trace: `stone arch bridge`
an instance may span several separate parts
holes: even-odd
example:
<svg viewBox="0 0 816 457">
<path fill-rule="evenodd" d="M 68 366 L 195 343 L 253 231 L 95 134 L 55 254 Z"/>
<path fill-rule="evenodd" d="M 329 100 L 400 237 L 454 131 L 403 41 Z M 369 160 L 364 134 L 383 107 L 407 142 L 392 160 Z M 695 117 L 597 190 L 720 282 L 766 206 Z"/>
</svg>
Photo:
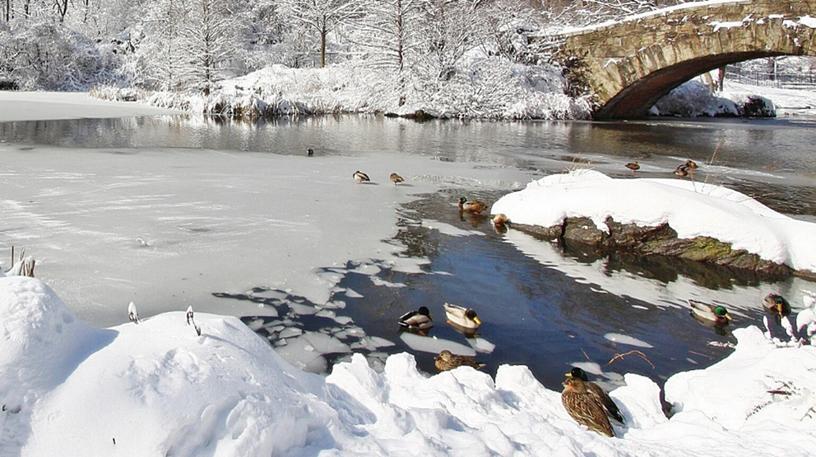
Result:
<svg viewBox="0 0 816 457">
<path fill-rule="evenodd" d="M 593 94 L 596 119 L 613 119 L 643 117 L 658 99 L 682 83 L 702 73 L 730 64 L 757 58 L 787 55 L 816 55 L 816 0 L 735 0 L 721 2 L 713 1 L 682 5 L 628 18 L 620 22 L 583 29 L 557 36 L 531 37 L 530 43 L 552 48 L 553 60 L 564 66 L 570 92 L 574 94 Z"/>
</svg>

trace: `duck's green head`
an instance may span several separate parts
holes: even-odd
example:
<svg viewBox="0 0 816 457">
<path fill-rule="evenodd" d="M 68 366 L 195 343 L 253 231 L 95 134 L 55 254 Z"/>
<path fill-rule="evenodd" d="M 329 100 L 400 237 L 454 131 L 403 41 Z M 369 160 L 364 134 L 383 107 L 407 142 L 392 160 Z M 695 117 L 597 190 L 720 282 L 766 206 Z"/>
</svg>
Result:
<svg viewBox="0 0 816 457">
<path fill-rule="evenodd" d="M 720 317 L 725 317 L 728 313 L 725 307 L 721 306 L 716 306 L 714 309 L 715 316 L 716 315 Z"/>
<path fill-rule="evenodd" d="M 465 314 L 466 317 L 470 320 L 474 322 L 478 325 L 481 325 L 481 321 L 476 312 L 472 309 L 468 309 Z"/>
<path fill-rule="evenodd" d="M 564 375 L 568 378 L 572 378 L 579 379 L 583 381 L 588 381 L 588 377 L 585 371 L 582 369 L 578 367 L 574 367 L 568 372 Z"/>
</svg>

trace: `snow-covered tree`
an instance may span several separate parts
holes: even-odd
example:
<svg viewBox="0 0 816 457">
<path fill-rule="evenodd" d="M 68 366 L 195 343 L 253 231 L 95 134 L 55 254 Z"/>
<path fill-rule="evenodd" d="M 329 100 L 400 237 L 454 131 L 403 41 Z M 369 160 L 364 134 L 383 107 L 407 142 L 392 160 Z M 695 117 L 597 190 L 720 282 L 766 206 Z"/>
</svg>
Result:
<svg viewBox="0 0 816 457">
<path fill-rule="evenodd" d="M 341 24 L 349 20 L 360 16 L 364 10 L 365 1 L 357 0 L 279 0 L 280 9 L 297 25 L 308 29 L 317 34 L 319 42 L 320 66 L 325 68 L 326 62 L 326 53 L 328 36 Z"/>
<path fill-rule="evenodd" d="M 235 35 L 238 24 L 228 0 L 187 0 L 187 15 L 180 27 L 180 51 L 187 57 L 182 61 L 181 76 L 186 85 L 200 90 L 206 94 L 210 94 L 215 82 L 230 74 L 229 66 L 236 50 Z"/>
</svg>

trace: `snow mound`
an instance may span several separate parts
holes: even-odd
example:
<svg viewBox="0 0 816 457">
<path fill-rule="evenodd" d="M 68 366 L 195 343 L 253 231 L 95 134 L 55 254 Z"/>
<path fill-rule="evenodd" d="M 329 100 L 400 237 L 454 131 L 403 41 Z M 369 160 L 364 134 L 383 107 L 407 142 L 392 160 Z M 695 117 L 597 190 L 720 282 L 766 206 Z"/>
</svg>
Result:
<svg viewBox="0 0 816 457">
<path fill-rule="evenodd" d="M 810 242 L 816 235 L 816 224 L 792 219 L 765 206 L 748 196 L 721 186 L 677 179 L 615 179 L 593 170 L 578 170 L 570 173 L 551 175 L 530 183 L 524 190 L 505 195 L 492 206 L 492 214 L 504 213 L 515 223 L 548 227 L 561 224 L 566 217 L 589 217 L 600 230 L 608 230 L 605 220 L 609 217 L 620 223 L 644 226 L 656 226 L 667 223 L 677 232 L 679 238 L 710 237 L 732 245 L 735 250 L 743 249 L 766 260 L 787 265 L 795 269 L 816 272 L 816 245 Z"/>
<path fill-rule="evenodd" d="M 235 318 L 198 314 L 202 337 L 186 325 L 184 312 L 173 312 L 106 330 L 92 329 L 76 319 L 47 286 L 33 278 L 0 278 L 0 315 L 2 344 L 0 398 L 7 407 L 0 416 L 0 455 L 46 456 L 57 455 L 201 455 L 224 456 L 316 455 L 436 455 L 681 456 L 763 455 L 772 447 L 781 455 L 805 457 L 816 444 L 813 408 L 816 389 L 816 347 L 776 348 L 755 327 L 736 332 L 740 342 L 734 355 L 709 369 L 676 375 L 667 383 L 667 396 L 679 412 L 669 420 L 662 415 L 658 386 L 646 377 L 626 375 L 626 386 L 612 392 L 630 426 L 616 429 L 618 438 L 610 439 L 579 426 L 564 412 L 559 393 L 544 388 L 525 366 L 500 366 L 495 379 L 468 366 L 427 378 L 417 370 L 413 355 L 401 354 L 388 357 L 383 373 L 375 372 L 358 353 L 326 378 L 299 371 L 280 358 L 269 345 Z M 25 402 L 9 403 L 16 396 Z M 768 393 L 769 388 L 788 393 Z"/>
<path fill-rule="evenodd" d="M 708 86 L 697 80 L 691 80 L 674 89 L 668 94 L 659 99 L 649 112 L 654 115 L 665 116 L 696 117 L 717 117 L 721 116 L 730 117 L 736 116 L 745 117 L 776 117 L 777 113 L 775 104 L 771 99 L 756 94 L 765 92 L 761 87 L 752 88 L 753 93 L 747 92 L 729 91 L 714 93 Z"/>
</svg>

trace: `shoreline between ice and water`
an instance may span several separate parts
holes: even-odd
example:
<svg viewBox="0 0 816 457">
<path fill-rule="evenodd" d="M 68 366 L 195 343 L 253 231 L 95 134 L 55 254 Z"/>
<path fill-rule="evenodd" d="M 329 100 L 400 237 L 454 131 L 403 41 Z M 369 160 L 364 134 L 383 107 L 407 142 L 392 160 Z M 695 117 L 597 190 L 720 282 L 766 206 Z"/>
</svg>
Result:
<svg viewBox="0 0 816 457">
<path fill-rule="evenodd" d="M 13 276 L 0 278 L 0 321 L 4 349 L 0 355 L 0 425 L 4 431 L 0 444 L 3 454 L 38 455 L 196 455 L 232 456 L 365 454 L 370 455 L 480 455 L 717 456 L 767 455 L 768 448 L 787 456 L 808 456 L 816 444 L 816 347 L 773 344 L 755 326 L 736 330 L 736 352 L 709 368 L 675 374 L 665 384 L 665 398 L 674 413 L 667 420 L 660 402 L 660 388 L 645 376 L 625 375 L 625 385 L 610 393 L 624 415 L 626 426 L 615 426 L 616 438 L 607 438 L 577 425 L 563 409 L 559 393 L 543 387 L 524 366 L 501 365 L 494 379 L 467 366 L 427 378 L 417 371 L 413 357 L 405 353 L 389 356 L 382 373 L 374 372 L 361 355 L 339 365 L 325 378 L 295 369 L 236 318 L 196 313 L 199 336 L 181 312 L 166 312 L 142 321 L 104 329 L 93 327 L 76 318 L 51 289 L 38 279 Z"/>
</svg>

